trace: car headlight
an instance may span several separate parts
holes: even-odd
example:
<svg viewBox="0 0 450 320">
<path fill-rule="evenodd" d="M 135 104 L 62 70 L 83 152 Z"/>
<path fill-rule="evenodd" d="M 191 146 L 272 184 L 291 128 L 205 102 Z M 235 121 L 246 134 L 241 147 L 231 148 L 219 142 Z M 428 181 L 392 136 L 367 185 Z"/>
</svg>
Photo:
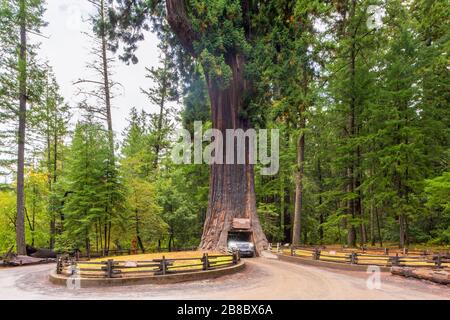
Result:
<svg viewBox="0 0 450 320">
<path fill-rule="evenodd" d="M 254 248 L 254 244 L 252 243 L 250 243 L 249 246 L 250 248 Z"/>
<path fill-rule="evenodd" d="M 228 245 L 229 248 L 237 248 L 237 244 L 234 242 L 229 242 Z"/>
</svg>

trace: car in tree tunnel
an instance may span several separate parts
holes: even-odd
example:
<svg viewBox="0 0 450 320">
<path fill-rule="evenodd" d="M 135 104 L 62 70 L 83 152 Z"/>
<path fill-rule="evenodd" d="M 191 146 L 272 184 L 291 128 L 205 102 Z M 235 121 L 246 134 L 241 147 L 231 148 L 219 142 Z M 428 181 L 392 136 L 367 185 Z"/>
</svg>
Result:
<svg viewBox="0 0 450 320">
<path fill-rule="evenodd" d="M 254 244 L 251 239 L 251 233 L 247 232 L 229 232 L 228 237 L 228 241 L 227 245 L 230 252 L 237 250 L 239 251 L 241 257 L 255 257 L 256 253 Z"/>
</svg>

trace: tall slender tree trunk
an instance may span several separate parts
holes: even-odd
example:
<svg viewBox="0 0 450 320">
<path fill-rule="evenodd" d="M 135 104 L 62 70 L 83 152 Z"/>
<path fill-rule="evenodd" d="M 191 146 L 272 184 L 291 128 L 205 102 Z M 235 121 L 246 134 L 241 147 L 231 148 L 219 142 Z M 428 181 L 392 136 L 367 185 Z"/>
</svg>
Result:
<svg viewBox="0 0 450 320">
<path fill-rule="evenodd" d="M 53 184 L 52 175 L 52 167 L 51 163 L 52 159 L 51 154 L 51 146 L 50 123 L 50 115 L 48 103 L 49 96 L 48 93 L 48 74 L 47 76 L 47 86 L 46 90 L 47 94 L 46 93 L 47 107 L 46 105 L 47 113 L 46 115 L 47 119 L 47 126 L 46 130 L 47 140 L 47 180 L 49 192 L 52 192 L 52 182 Z M 50 223 L 50 238 L 49 245 L 50 249 L 53 249 L 55 244 L 56 226 L 56 218 L 52 207 L 52 203 L 49 203 Z"/>
<path fill-rule="evenodd" d="M 354 138 L 356 134 L 356 99 L 355 95 L 356 67 L 356 35 L 354 32 L 351 37 L 352 44 L 350 52 L 350 64 L 351 90 L 350 107 L 348 121 L 348 126 L 349 138 Z M 348 168 L 347 167 L 348 187 L 347 192 L 353 194 L 355 193 L 356 186 L 355 159 L 356 152 L 352 152 Z M 348 236 L 347 243 L 349 247 L 356 247 L 356 230 L 353 222 L 350 222 L 348 230 Z M 353 195 L 352 198 L 348 200 L 349 215 L 354 219 L 357 211 L 359 210 L 358 205 L 359 204 L 358 199 L 353 199 Z M 350 17 L 353 18 L 355 14 L 356 6 L 356 1 L 352 0 L 352 7 L 350 13 Z"/>
<path fill-rule="evenodd" d="M 302 118 L 300 124 L 300 128 L 302 131 L 298 138 L 297 147 L 297 171 L 295 180 L 295 184 L 296 188 L 295 195 L 294 219 L 292 245 L 299 245 L 301 241 L 302 223 L 303 192 L 303 178 L 304 172 L 305 150 L 305 135 L 304 131 L 306 124 L 304 118 Z"/>
<path fill-rule="evenodd" d="M 367 242 L 366 227 L 363 221 L 362 195 L 360 189 L 362 179 L 361 170 L 361 150 L 360 146 L 357 146 L 356 155 L 356 162 L 355 185 L 355 193 L 357 194 L 357 198 L 355 202 L 355 216 L 359 217 L 362 220 L 359 225 L 360 237 L 360 243 L 362 247 Z M 356 128 L 356 135 L 359 135 L 360 131 L 358 125 Z"/>
<path fill-rule="evenodd" d="M 320 244 L 323 244 L 324 234 L 324 230 L 323 226 L 324 220 L 325 219 L 323 209 L 321 208 L 323 202 L 322 197 L 323 187 L 322 176 L 321 161 L 320 156 L 317 162 L 318 179 L 319 179 L 318 185 L 319 183 L 319 208 L 320 212 L 319 213 L 319 224 L 320 222 L 319 230 L 319 234 Z"/>
<path fill-rule="evenodd" d="M 370 233 L 371 245 L 374 246 L 375 246 L 375 221 L 374 208 L 373 201 L 371 201 L 370 214 Z"/>
<path fill-rule="evenodd" d="M 260 223 L 256 210 L 256 200 L 254 184 L 254 166 L 248 163 L 248 147 L 246 153 L 247 164 L 213 164 L 211 168 L 209 202 L 207 215 L 200 247 L 205 250 L 226 250 L 228 234 L 232 226 L 233 218 L 245 218 L 250 219 L 252 235 L 257 252 L 260 252 L 267 247 L 267 240 Z M 233 75 L 228 88 L 224 89 L 219 88 L 211 79 L 207 79 L 208 88 L 211 102 L 212 119 L 213 127 L 223 133 L 224 146 L 227 142 L 226 129 L 240 129 L 247 130 L 249 126 L 248 121 L 240 117 L 239 113 L 243 106 L 243 95 L 247 88 L 244 78 L 244 60 L 242 56 L 230 53 L 227 57 L 227 64 L 231 67 Z M 224 159 L 226 156 L 226 148 L 224 148 Z"/>
<path fill-rule="evenodd" d="M 91 256 L 91 248 L 89 234 L 87 232 L 85 239 L 85 241 L 86 253 L 89 260 Z"/>
<path fill-rule="evenodd" d="M 142 253 L 145 253 L 145 249 L 142 240 L 140 230 L 140 222 L 138 210 L 136 208 L 135 213 L 135 229 L 137 241 L 138 245 L 141 250 Z"/>
<path fill-rule="evenodd" d="M 105 7 L 104 0 L 101 0 L 100 5 L 100 15 L 102 26 L 101 34 L 102 56 L 102 69 L 104 85 L 105 101 L 107 120 L 108 135 L 109 139 L 111 156 L 111 162 L 114 166 L 114 136 L 112 123 L 111 102 L 111 95 L 110 88 L 109 73 L 107 51 L 107 44 L 106 35 L 104 30 L 105 18 Z"/>
<path fill-rule="evenodd" d="M 54 187 L 58 180 L 57 168 L 58 150 L 58 117 L 56 111 L 55 114 L 55 126 L 53 134 L 53 181 L 52 188 Z M 61 212 L 60 219 L 60 223 L 57 231 L 56 224 L 56 213 L 55 204 L 53 204 L 52 210 L 54 211 L 52 214 L 52 223 L 54 223 L 54 233 L 55 235 L 59 232 L 60 235 L 63 231 L 63 216 Z M 53 243 L 53 247 L 50 248 L 53 249 L 54 245 L 54 241 Z"/>
<path fill-rule="evenodd" d="M 280 205 L 280 228 L 283 235 L 285 231 L 285 188 L 284 175 L 281 171 L 280 173 L 279 181 L 280 183 L 279 195 Z"/>
<path fill-rule="evenodd" d="M 162 141 L 162 131 L 164 112 L 165 105 L 166 101 L 167 91 L 167 77 L 168 76 L 164 75 L 162 82 L 160 106 L 160 111 L 158 119 L 157 130 L 158 130 L 157 135 L 157 139 L 155 147 L 155 159 L 153 165 L 154 169 L 158 169 L 159 159 L 159 155 L 161 151 L 162 147 L 161 145 Z M 166 51 L 163 53 L 165 54 L 164 65 L 165 75 L 166 73 L 168 68 L 167 64 L 168 64 L 167 58 L 168 59 Z M 166 50 L 168 49 L 163 49 Z"/>
<path fill-rule="evenodd" d="M 20 0 L 20 41 L 19 66 L 19 92 L 20 96 L 19 101 L 19 117 L 18 140 L 17 178 L 17 204 L 16 227 L 16 250 L 19 255 L 26 255 L 25 228 L 24 203 L 24 173 L 25 151 L 26 119 L 27 85 L 27 71 L 26 50 L 27 46 L 26 31 L 26 5 L 25 0 Z"/>
<path fill-rule="evenodd" d="M 380 219 L 378 211 L 378 208 L 375 208 L 375 214 L 377 226 L 379 240 L 380 246 L 381 248 L 383 245 L 383 241 L 381 231 Z"/>
</svg>

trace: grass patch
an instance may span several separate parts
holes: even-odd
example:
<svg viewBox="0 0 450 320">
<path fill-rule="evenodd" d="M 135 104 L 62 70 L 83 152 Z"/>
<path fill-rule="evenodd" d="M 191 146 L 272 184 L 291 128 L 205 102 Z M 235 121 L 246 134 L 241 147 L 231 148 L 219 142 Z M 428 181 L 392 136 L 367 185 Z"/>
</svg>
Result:
<svg viewBox="0 0 450 320">
<path fill-rule="evenodd" d="M 353 251 L 358 253 L 358 264 L 365 265 L 371 265 L 390 266 L 390 257 L 396 254 L 392 253 L 388 256 L 379 253 L 366 251 L 364 255 L 361 250 L 353 250 Z M 321 256 L 320 260 L 334 262 L 349 262 L 348 258 L 352 250 L 345 252 L 334 250 L 334 248 L 327 248 L 326 250 L 322 249 L 321 252 Z M 402 265 L 409 266 L 430 267 L 434 267 L 435 263 L 430 261 L 430 257 L 421 259 L 413 258 L 399 254 L 399 256 L 402 261 Z M 313 255 L 311 251 L 299 249 L 294 249 L 295 256 L 312 259 Z M 281 249 L 280 251 L 285 255 L 291 255 L 291 249 Z M 442 263 L 442 267 L 446 268 L 450 268 L 450 263 Z"/>
<path fill-rule="evenodd" d="M 171 261 L 172 264 L 168 267 L 169 271 L 184 271 L 188 272 L 203 269 L 201 258 L 203 257 L 203 252 L 199 251 L 187 251 L 185 252 L 154 253 L 131 255 L 127 256 L 107 257 L 91 260 L 92 263 L 98 263 L 106 261 L 110 259 L 114 260 L 121 271 L 122 275 L 134 275 L 139 274 L 143 275 L 154 272 L 159 270 L 158 262 L 153 260 L 161 260 L 164 256 L 166 260 L 175 259 L 182 259 L 184 260 Z M 82 262 L 77 265 L 82 269 L 80 274 L 87 276 L 98 276 L 104 274 L 101 269 L 103 265 L 99 264 L 82 263 Z M 220 257 L 214 257 L 224 254 L 219 252 L 208 253 L 211 267 L 220 267 L 232 263 L 232 256 Z"/>
</svg>

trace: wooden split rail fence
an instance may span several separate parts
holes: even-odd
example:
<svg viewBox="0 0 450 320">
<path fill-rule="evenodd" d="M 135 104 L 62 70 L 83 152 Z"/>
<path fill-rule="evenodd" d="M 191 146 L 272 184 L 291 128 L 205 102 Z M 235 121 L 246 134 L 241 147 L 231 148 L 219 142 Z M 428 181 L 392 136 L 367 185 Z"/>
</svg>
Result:
<svg viewBox="0 0 450 320">
<path fill-rule="evenodd" d="M 117 256 L 132 255 L 143 254 L 142 250 L 136 249 L 109 249 L 111 250 L 96 251 L 92 251 L 88 254 L 87 252 L 76 251 L 71 255 L 78 259 L 93 259 L 106 257 L 111 256 Z M 157 250 L 159 249 L 146 250 L 145 253 L 171 252 L 188 251 L 193 251 L 197 250 L 197 247 L 190 247 L 188 248 L 172 248 L 171 250 L 165 249 Z"/>
<path fill-rule="evenodd" d="M 97 262 L 93 261 L 76 261 L 74 258 L 67 255 L 60 255 L 57 259 L 56 273 L 68 276 L 78 275 L 78 276 L 94 278 L 118 278 L 130 276 L 138 276 L 161 275 L 189 272 L 194 272 L 218 269 L 238 264 L 240 261 L 239 251 L 235 251 L 230 255 L 209 255 L 206 253 L 200 258 L 186 258 L 168 259 L 163 256 L 162 259 L 156 259 L 144 261 L 116 261 L 112 259 Z"/>
<path fill-rule="evenodd" d="M 389 250 L 385 250 L 383 254 L 376 254 L 364 253 L 353 251 L 349 252 L 345 250 L 338 250 L 322 248 L 314 248 L 297 246 L 282 247 L 278 245 L 276 247 L 270 246 L 270 250 L 274 252 L 281 253 L 286 255 L 295 256 L 328 262 L 343 263 L 355 265 L 372 265 L 388 267 L 396 266 L 399 267 L 423 267 L 441 269 L 450 269 L 450 256 L 444 253 L 430 254 L 430 253 L 418 255 L 417 254 L 411 255 L 407 251 L 405 255 L 400 255 L 398 252 L 394 253 L 390 253 Z"/>
</svg>

